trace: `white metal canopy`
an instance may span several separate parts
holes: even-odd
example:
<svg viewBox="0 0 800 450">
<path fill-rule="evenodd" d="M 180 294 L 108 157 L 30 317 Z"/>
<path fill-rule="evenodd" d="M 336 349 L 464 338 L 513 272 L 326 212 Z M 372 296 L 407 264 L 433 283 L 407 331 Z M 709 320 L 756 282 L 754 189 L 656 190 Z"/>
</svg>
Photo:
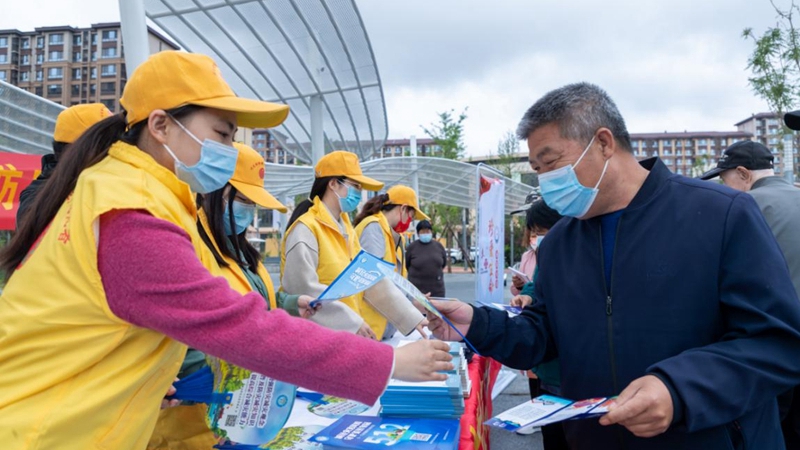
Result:
<svg viewBox="0 0 800 450">
<path fill-rule="evenodd" d="M 56 118 L 64 107 L 0 80 L 0 151 L 25 154 L 41 154 L 52 153 L 52 144 Z"/>
<path fill-rule="evenodd" d="M 369 159 L 382 147 L 387 135 L 387 121 L 384 97 L 374 56 L 362 19 L 353 0 L 144 0 L 146 15 L 187 50 L 212 56 L 235 92 L 241 96 L 288 104 L 291 108 L 290 117 L 273 133 L 286 149 L 303 162 L 313 162 L 311 146 L 313 103 L 321 104 L 321 125 L 324 132 L 324 151 L 347 150 L 355 153 L 363 160 Z"/>
<path fill-rule="evenodd" d="M 386 188 L 399 184 L 411 185 L 413 176 L 417 175 L 418 195 L 422 201 L 431 201 L 464 208 L 475 208 L 477 195 L 477 174 L 478 166 L 460 161 L 430 157 L 398 157 L 372 160 L 360 164 L 365 175 L 386 183 Z M 265 188 L 279 198 L 291 197 L 308 194 L 314 179 L 314 169 L 310 166 L 290 166 L 266 163 Z M 503 176 L 487 168 L 481 168 L 483 175 L 503 178 L 505 185 L 505 210 L 506 214 L 521 207 L 525 202 L 525 198 L 534 188 Z"/>
</svg>

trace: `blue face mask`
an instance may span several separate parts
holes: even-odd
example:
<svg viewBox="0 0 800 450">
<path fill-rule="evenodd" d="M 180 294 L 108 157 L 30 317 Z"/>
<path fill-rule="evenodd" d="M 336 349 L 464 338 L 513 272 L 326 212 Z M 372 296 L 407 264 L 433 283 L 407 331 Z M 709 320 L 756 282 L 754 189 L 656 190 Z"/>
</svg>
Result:
<svg viewBox="0 0 800 450">
<path fill-rule="evenodd" d="M 432 240 L 432 235 L 431 233 L 427 233 L 425 234 L 421 234 L 420 233 L 419 238 L 421 242 L 426 244 L 431 242 Z"/>
<path fill-rule="evenodd" d="M 599 191 L 598 187 L 606 172 L 609 160 L 606 160 L 601 176 L 594 188 L 590 188 L 582 185 L 576 175 L 574 169 L 586 154 L 594 141 L 594 136 L 574 165 L 568 165 L 544 174 L 539 175 L 539 181 L 542 195 L 546 204 L 557 211 L 562 215 L 579 218 L 584 216 L 590 209 Z"/>
<path fill-rule="evenodd" d="M 207 139 L 202 142 L 196 137 L 178 121 L 173 118 L 176 124 L 194 140 L 201 145 L 201 155 L 199 160 L 194 166 L 188 166 L 177 158 L 174 152 L 165 144 L 162 144 L 175 161 L 175 175 L 182 181 L 188 184 L 193 192 L 206 194 L 223 188 L 233 175 L 238 157 L 238 152 L 234 147 L 225 145 L 221 143 Z"/>
<path fill-rule="evenodd" d="M 536 243 L 536 248 L 538 248 L 541 244 L 541 243 L 544 238 L 544 236 L 537 236 Z"/>
<path fill-rule="evenodd" d="M 235 226 L 236 228 L 235 233 L 232 233 L 230 229 L 230 216 L 228 207 L 226 205 L 223 216 L 223 221 L 225 234 L 229 236 L 234 234 L 238 235 L 245 231 L 249 225 L 253 223 L 256 210 L 254 205 L 245 204 L 238 201 L 233 201 L 233 210 Z"/>
<path fill-rule="evenodd" d="M 338 195 L 337 196 L 340 204 L 340 208 L 343 213 L 349 213 L 356 210 L 361 201 L 362 197 L 361 191 L 352 186 L 348 185 L 341 181 L 338 182 L 348 188 L 347 195 L 344 197 L 339 196 L 334 190 L 334 194 Z"/>
</svg>

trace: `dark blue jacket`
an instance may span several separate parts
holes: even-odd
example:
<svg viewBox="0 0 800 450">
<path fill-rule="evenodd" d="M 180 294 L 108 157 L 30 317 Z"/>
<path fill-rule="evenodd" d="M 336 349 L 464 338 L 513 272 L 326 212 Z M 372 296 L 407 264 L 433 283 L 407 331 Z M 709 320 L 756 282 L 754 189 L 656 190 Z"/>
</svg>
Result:
<svg viewBox="0 0 800 450">
<path fill-rule="evenodd" d="M 551 230 L 539 249 L 540 271 L 536 287 L 537 301 L 514 319 L 492 308 L 477 308 L 468 335 L 479 351 L 513 368 L 527 369 L 556 356 L 560 357 L 563 396 L 573 399 L 618 395 L 632 380 L 651 373 L 664 381 L 673 396 L 676 417 L 667 433 L 648 439 L 637 438 L 621 426 L 601 427 L 595 419 L 565 422 L 568 438 L 574 450 L 620 449 L 637 450 L 732 449 L 773 450 L 784 449 L 775 397 L 800 382 L 800 305 L 779 247 L 751 196 L 718 185 L 672 174 L 659 160 L 651 159 L 642 163 L 650 172 L 642 188 L 624 211 L 618 225 L 611 275 L 610 296 L 605 283 L 599 218 L 562 220 Z"/>
</svg>

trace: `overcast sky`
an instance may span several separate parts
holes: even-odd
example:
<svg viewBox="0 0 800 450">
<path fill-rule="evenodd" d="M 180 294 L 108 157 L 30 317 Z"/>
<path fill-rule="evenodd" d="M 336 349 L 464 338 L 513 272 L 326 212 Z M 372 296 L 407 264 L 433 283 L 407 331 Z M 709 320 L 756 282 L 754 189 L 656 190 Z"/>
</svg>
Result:
<svg viewBox="0 0 800 450">
<path fill-rule="evenodd" d="M 753 44 L 740 36 L 743 29 L 751 26 L 759 34 L 776 21 L 769 0 L 513 0 L 356 0 L 369 34 L 375 52 L 387 102 L 390 138 L 425 137 L 421 127 L 435 121 L 437 112 L 468 108 L 465 141 L 469 155 L 483 155 L 496 150 L 497 142 L 506 131 L 513 130 L 525 109 L 547 91 L 571 82 L 590 81 L 606 89 L 617 103 L 631 132 L 687 131 L 719 131 L 736 129 L 733 124 L 755 113 L 766 110 L 766 103 L 753 95 L 748 85 L 747 59 Z M 92 23 L 120 20 L 116 0 L 3 0 L 0 27 L 30 30 L 37 26 L 60 25 L 86 26 Z"/>
</svg>

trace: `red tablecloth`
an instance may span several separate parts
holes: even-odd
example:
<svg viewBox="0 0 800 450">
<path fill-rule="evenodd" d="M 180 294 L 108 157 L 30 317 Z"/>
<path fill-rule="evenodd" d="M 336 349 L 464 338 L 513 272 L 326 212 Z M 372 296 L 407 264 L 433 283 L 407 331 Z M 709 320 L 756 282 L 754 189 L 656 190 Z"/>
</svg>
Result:
<svg viewBox="0 0 800 450">
<path fill-rule="evenodd" d="M 460 422 L 460 434 L 459 450 L 486 450 L 490 449 L 489 438 L 489 429 L 483 423 L 492 417 L 492 400 L 491 395 L 501 364 L 490 358 L 474 355 L 472 361 L 468 365 L 468 374 L 472 382 L 472 391 L 470 397 L 465 400 L 465 411 Z"/>
</svg>

